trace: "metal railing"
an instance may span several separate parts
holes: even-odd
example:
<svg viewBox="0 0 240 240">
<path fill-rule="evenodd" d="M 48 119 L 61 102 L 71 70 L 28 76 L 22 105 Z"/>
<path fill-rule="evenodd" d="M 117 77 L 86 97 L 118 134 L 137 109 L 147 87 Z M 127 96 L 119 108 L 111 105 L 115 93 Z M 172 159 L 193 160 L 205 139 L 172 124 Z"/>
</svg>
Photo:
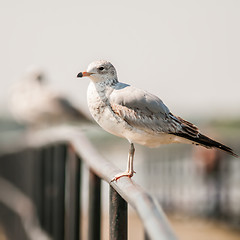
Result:
<svg viewBox="0 0 240 240">
<path fill-rule="evenodd" d="M 109 162 L 102 158 L 86 137 L 77 129 L 65 127 L 30 133 L 17 144 L 13 144 L 15 149 L 11 145 L 8 152 L 16 152 L 24 149 L 32 152 L 34 158 L 40 158 L 42 164 L 39 170 L 42 175 L 39 185 L 40 189 L 38 201 L 38 210 L 40 222 L 44 230 L 46 230 L 53 239 L 59 240 L 63 239 L 75 240 L 80 239 L 81 211 L 81 166 L 83 162 L 89 167 L 89 194 L 88 217 L 88 240 L 97 240 L 101 238 L 101 179 L 110 184 L 109 202 L 110 206 L 109 213 L 109 232 L 110 240 L 123 240 L 127 239 L 128 233 L 128 203 L 134 208 L 142 221 L 145 231 L 145 239 L 160 240 L 175 240 L 177 239 L 171 228 L 166 217 L 158 203 L 153 198 L 131 179 L 127 178 L 122 178 L 116 182 L 111 182 L 112 178 L 121 171 Z M 45 186 L 50 184 L 53 188 L 45 190 Z M 53 196 L 48 192 L 52 192 Z"/>
</svg>

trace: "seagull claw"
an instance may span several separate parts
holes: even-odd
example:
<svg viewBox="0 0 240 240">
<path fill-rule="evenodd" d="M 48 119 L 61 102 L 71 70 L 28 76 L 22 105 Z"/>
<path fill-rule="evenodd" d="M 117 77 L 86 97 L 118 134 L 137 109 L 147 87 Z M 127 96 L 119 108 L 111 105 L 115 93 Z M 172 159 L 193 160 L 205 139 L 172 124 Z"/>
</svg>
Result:
<svg viewBox="0 0 240 240">
<path fill-rule="evenodd" d="M 123 177 L 126 177 L 131 178 L 132 177 L 134 173 L 137 173 L 135 171 L 131 172 L 129 172 L 125 171 L 127 172 L 123 172 L 121 173 L 116 175 L 111 181 L 112 182 L 116 181 L 117 183 L 117 180 Z"/>
</svg>

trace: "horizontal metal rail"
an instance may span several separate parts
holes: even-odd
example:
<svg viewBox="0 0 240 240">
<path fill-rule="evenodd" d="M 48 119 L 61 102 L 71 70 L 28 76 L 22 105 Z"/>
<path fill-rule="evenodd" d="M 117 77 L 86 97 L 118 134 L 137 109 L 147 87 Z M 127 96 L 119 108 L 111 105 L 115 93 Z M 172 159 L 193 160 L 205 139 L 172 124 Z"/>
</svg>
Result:
<svg viewBox="0 0 240 240">
<path fill-rule="evenodd" d="M 58 143 L 66 143 L 70 145 L 78 156 L 80 158 L 87 164 L 93 175 L 90 174 L 90 184 L 95 184 L 94 188 L 100 191 L 99 181 L 94 180 L 97 177 L 104 180 L 109 183 L 111 187 L 110 200 L 115 197 L 115 193 L 112 188 L 128 203 L 134 208 L 142 221 L 148 238 L 154 240 L 175 240 L 177 239 L 165 215 L 157 201 L 156 201 L 145 191 L 131 179 L 127 178 L 122 178 L 115 182 L 111 182 L 111 179 L 117 174 L 121 172 L 121 170 L 117 168 L 111 163 L 103 159 L 87 138 L 78 128 L 62 127 L 60 128 L 56 128 L 32 132 L 24 137 L 25 139 L 21 138 L 21 142 L 15 145 L 13 144 L 17 149 L 16 150 L 27 148 L 37 148 Z M 89 218 L 91 218 L 91 211 L 97 211 L 99 216 L 99 206 L 95 206 L 95 209 L 89 209 Z M 96 196 L 95 197 L 93 192 L 90 199 L 94 204 Z M 124 234 L 126 235 L 124 226 L 118 226 L 116 223 L 116 227 L 122 229 Z M 116 200 L 120 202 L 112 203 L 118 205 L 125 205 L 118 199 Z M 97 217 L 95 224 L 99 225 L 99 220 Z M 8 150 L 6 148 L 5 151 L 12 152 L 12 148 Z M 110 235 L 114 233 L 114 230 L 110 230 Z M 125 219 L 124 215 L 119 218 Z M 109 238 L 112 239 L 122 239 L 120 238 Z M 94 235 L 92 237 L 88 239 L 94 239 Z M 110 218 L 110 222 L 114 220 Z M 115 213 L 119 215 L 119 212 Z M 111 209 L 111 202 L 110 207 Z"/>
</svg>

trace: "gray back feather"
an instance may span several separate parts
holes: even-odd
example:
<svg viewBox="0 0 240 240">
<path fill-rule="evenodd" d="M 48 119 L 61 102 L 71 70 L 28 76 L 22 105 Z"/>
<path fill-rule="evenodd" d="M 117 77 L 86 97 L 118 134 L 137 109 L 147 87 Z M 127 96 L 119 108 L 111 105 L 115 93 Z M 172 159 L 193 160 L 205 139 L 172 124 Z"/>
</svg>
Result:
<svg viewBox="0 0 240 240">
<path fill-rule="evenodd" d="M 182 128 L 178 120 L 171 117 L 173 116 L 170 112 L 166 105 L 158 97 L 143 90 L 135 88 L 126 84 L 118 83 L 109 98 L 112 109 L 119 116 L 123 119 L 130 125 L 141 129 L 145 131 L 160 133 L 164 132 L 169 133 L 178 131 Z"/>
</svg>

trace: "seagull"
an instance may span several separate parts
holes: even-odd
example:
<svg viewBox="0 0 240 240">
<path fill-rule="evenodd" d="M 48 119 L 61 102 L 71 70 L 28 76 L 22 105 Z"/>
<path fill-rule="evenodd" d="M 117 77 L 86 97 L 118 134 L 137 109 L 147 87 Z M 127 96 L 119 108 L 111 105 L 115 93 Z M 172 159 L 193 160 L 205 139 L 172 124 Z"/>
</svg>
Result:
<svg viewBox="0 0 240 240">
<path fill-rule="evenodd" d="M 21 80 L 14 85 L 11 90 L 10 108 L 14 118 L 20 123 L 27 124 L 27 125 L 37 127 L 35 126 L 51 125 L 61 123 L 71 122 L 82 123 L 90 123 L 91 121 L 81 110 L 77 108 L 64 96 L 49 88 L 46 83 L 47 81 L 44 72 L 38 67 L 34 66 L 30 66 L 26 71 Z"/>
<path fill-rule="evenodd" d="M 167 106 L 156 96 L 148 92 L 118 81 L 117 73 L 115 68 L 110 62 L 103 60 L 93 62 L 88 66 L 87 71 L 78 73 L 77 77 L 89 77 L 91 81 L 88 87 L 87 96 L 88 105 L 90 112 L 94 119 L 103 129 L 112 134 L 127 139 L 130 144 L 126 171 L 115 176 L 111 181 L 116 181 L 120 178 L 126 176 L 131 178 L 135 172 L 133 169 L 133 162 L 135 149 L 134 144 L 136 143 L 150 147 L 157 147 L 163 144 L 180 143 L 199 145 L 209 148 L 218 148 L 238 158 L 238 155 L 234 153 L 232 149 L 200 133 L 199 129 L 191 123 L 171 113 Z"/>
</svg>

